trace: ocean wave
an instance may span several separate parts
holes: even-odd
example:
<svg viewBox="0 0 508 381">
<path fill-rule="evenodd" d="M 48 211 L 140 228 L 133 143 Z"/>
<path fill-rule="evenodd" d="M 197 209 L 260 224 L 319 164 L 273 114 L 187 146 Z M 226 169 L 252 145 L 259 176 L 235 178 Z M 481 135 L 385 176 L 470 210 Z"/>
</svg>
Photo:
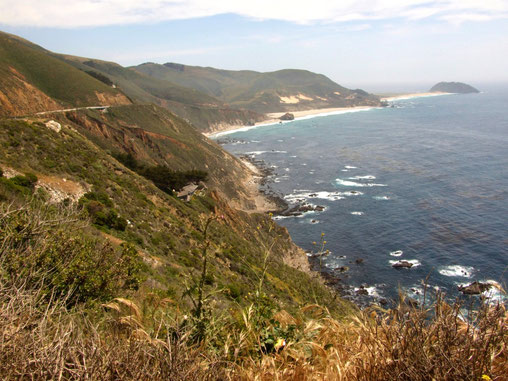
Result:
<svg viewBox="0 0 508 381">
<path fill-rule="evenodd" d="M 390 252 L 390 256 L 398 257 L 402 256 L 403 252 L 402 250 L 395 250 L 397 251 Z"/>
<path fill-rule="evenodd" d="M 323 191 L 313 192 L 309 190 L 295 190 L 295 193 L 289 194 L 283 197 L 284 199 L 290 202 L 297 202 L 304 201 L 310 199 L 322 199 L 334 201 L 344 199 L 345 197 L 362 195 L 364 193 L 355 191 L 355 192 L 350 191 L 344 192 L 333 192 Z"/>
<path fill-rule="evenodd" d="M 359 216 L 364 215 L 364 212 L 360 211 L 353 211 L 349 214 L 353 215 L 357 215 Z"/>
<path fill-rule="evenodd" d="M 488 284 L 493 286 L 486 290 L 480 295 L 488 300 L 488 302 L 492 304 L 503 303 L 507 300 L 506 292 L 503 289 L 499 282 L 489 279 L 487 280 L 481 280 L 478 282 Z M 464 283 L 456 282 L 455 284 L 460 287 L 461 286 L 466 286 L 471 283 Z"/>
<path fill-rule="evenodd" d="M 352 166 L 347 165 L 343 167 L 346 169 L 355 169 L 358 167 Z"/>
<path fill-rule="evenodd" d="M 376 177 L 372 175 L 366 175 L 364 176 L 356 176 L 350 177 L 347 179 L 356 180 L 371 180 L 376 179 Z"/>
<path fill-rule="evenodd" d="M 379 290 L 374 286 L 369 286 L 367 287 L 355 287 L 353 290 L 357 295 L 360 290 L 364 290 L 367 292 L 368 296 L 371 296 L 379 298 L 380 297 Z"/>
<path fill-rule="evenodd" d="M 474 268 L 469 266 L 454 265 L 451 265 L 440 268 L 438 271 L 441 275 L 451 277 L 462 277 L 469 278 L 473 275 Z"/>
<path fill-rule="evenodd" d="M 277 153 L 286 154 L 287 152 L 288 151 L 278 150 L 273 150 L 269 151 L 255 151 L 245 152 L 245 154 L 250 155 L 256 155 L 254 156 L 265 154 L 272 154 Z"/>
<path fill-rule="evenodd" d="M 265 153 L 269 151 L 250 151 L 252 152 L 247 152 L 244 154 L 249 155 L 260 155 Z"/>
<path fill-rule="evenodd" d="M 392 199 L 388 196 L 374 196 L 373 198 L 377 200 L 389 200 Z"/>
<path fill-rule="evenodd" d="M 338 185 L 356 187 L 382 187 L 387 186 L 386 184 L 366 183 L 361 183 L 345 180 L 338 178 L 334 180 Z"/>
</svg>

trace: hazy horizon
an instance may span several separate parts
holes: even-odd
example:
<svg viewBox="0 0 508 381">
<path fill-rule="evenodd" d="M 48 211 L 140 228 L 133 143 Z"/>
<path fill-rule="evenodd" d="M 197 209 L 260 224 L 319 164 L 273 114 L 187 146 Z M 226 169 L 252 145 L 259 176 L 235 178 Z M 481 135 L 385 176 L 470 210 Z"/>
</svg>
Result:
<svg viewBox="0 0 508 381">
<path fill-rule="evenodd" d="M 304 69 L 323 74 L 345 87 L 365 89 L 372 92 L 423 91 L 439 81 L 461 81 L 476 86 L 489 83 L 508 82 L 508 1 L 487 0 L 478 5 L 475 1 L 444 0 L 440 1 L 402 0 L 374 1 L 368 4 L 353 2 L 338 4 L 317 0 L 310 5 L 283 0 L 277 3 L 262 1 L 256 3 L 220 1 L 209 4 L 202 0 L 179 1 L 173 0 L 149 0 L 140 5 L 132 0 L 79 0 L 70 5 L 62 0 L 49 0 L 43 3 L 32 0 L 22 0 L 12 4 L 0 0 L 4 12 L 0 16 L 0 30 L 18 35 L 55 52 L 113 61 L 128 66 L 149 62 L 163 63 L 171 62 L 233 70 L 273 71 L 288 68 Z"/>
</svg>

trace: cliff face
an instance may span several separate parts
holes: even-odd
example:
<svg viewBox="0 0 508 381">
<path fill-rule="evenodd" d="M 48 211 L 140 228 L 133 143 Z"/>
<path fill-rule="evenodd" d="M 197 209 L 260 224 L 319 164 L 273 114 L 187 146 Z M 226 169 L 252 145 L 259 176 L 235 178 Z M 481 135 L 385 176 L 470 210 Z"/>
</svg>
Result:
<svg viewBox="0 0 508 381">
<path fill-rule="evenodd" d="M 473 87 L 467 84 L 459 82 L 440 82 L 435 85 L 428 91 L 432 92 L 436 92 L 457 93 L 479 93 L 480 91 Z"/>
</svg>

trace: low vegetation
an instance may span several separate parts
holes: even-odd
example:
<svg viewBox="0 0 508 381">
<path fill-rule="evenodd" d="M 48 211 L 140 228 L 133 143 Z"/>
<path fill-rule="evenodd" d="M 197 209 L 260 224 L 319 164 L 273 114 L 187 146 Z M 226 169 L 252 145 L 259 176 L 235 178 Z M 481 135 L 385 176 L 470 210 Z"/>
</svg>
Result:
<svg viewBox="0 0 508 381">
<path fill-rule="evenodd" d="M 125 166 L 150 180 L 160 189 L 168 194 L 173 195 L 175 191 L 177 192 L 190 183 L 197 183 L 206 181 L 208 178 L 208 174 L 206 171 L 194 169 L 183 171 L 178 171 L 172 170 L 166 165 L 149 166 L 139 163 L 133 155 L 129 153 L 117 153 L 113 156 L 125 165 Z"/>
<path fill-rule="evenodd" d="M 346 308 L 329 310 L 321 304 L 302 304 L 301 308 L 283 309 L 269 290 L 272 244 L 264 245 L 264 258 L 259 264 L 247 264 L 245 271 L 256 273 L 257 281 L 248 291 L 240 291 L 243 285 L 231 283 L 219 285 L 214 281 L 217 274 L 213 259 L 227 248 L 214 246 L 212 239 L 218 227 L 225 223 L 225 216 L 214 214 L 202 215 L 197 232 L 201 238 L 196 258 L 196 271 L 189 277 L 183 277 L 184 291 L 170 296 L 161 290 L 140 288 L 150 271 L 133 245 L 126 243 L 115 247 L 94 230 L 85 208 L 65 202 L 54 204 L 45 202 L 43 193 L 32 190 L 30 198 L 20 191 L 19 198 L 0 203 L 0 377 L 4 379 L 191 380 L 281 380 L 289 379 L 312 380 L 504 380 L 508 370 L 508 315 L 504 306 L 482 303 L 474 308 L 459 302 L 449 305 L 439 293 L 432 302 L 417 307 L 401 298 L 400 303 L 390 311 L 375 307 L 361 311 Z M 113 201 L 102 192 L 89 192 L 82 198 L 114 208 Z M 232 298 L 230 303 L 224 305 L 223 297 Z M 267 227 L 269 231 L 276 228 L 273 223 Z M 337 300 L 328 305 L 342 305 Z"/>
</svg>

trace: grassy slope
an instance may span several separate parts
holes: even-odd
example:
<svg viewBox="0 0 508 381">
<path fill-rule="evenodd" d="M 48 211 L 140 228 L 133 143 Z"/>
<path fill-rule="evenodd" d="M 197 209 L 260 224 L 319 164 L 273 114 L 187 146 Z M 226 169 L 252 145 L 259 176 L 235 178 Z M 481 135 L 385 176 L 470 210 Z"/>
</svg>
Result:
<svg viewBox="0 0 508 381">
<path fill-rule="evenodd" d="M 51 56 L 51 54 L 40 47 L 18 38 L 4 33 L 0 33 L 0 90 L 5 90 L 5 86 L 14 74 L 12 69 L 16 70 L 28 83 L 34 86 L 53 99 L 66 106 L 91 106 L 106 103 L 97 98 L 97 93 L 103 94 L 108 101 L 118 97 L 117 102 L 129 103 L 127 99 L 117 90 L 106 85 L 85 73 Z"/>
<path fill-rule="evenodd" d="M 123 67 L 115 63 L 92 59 L 70 56 L 55 55 L 60 58 L 82 70 L 95 70 L 107 76 L 117 84 L 130 98 L 143 103 L 154 103 L 166 108 L 189 121 L 196 127 L 202 130 L 213 129 L 213 125 L 225 124 L 242 125 L 262 120 L 262 116 L 253 112 L 232 109 L 222 101 L 197 89 L 182 86 L 169 81 L 150 77 Z"/>
<path fill-rule="evenodd" d="M 69 113 L 68 117 L 73 120 L 88 137 L 105 149 L 132 153 L 140 160 L 148 164 L 161 164 L 166 165 L 175 170 L 199 169 L 209 172 L 210 186 L 218 190 L 230 200 L 237 200 L 237 205 L 242 201 L 245 207 L 249 200 L 244 200 L 245 191 L 242 181 L 246 176 L 246 169 L 235 157 L 221 149 L 218 145 L 206 138 L 182 119 L 162 108 L 154 105 L 129 105 L 109 108 L 107 114 L 91 110 Z"/>
<path fill-rule="evenodd" d="M 145 289 L 153 286 L 180 300 L 183 307 L 187 301 L 183 297 L 183 279 L 190 279 L 198 274 L 201 262 L 200 255 L 204 237 L 200 231 L 204 219 L 213 212 L 224 215 L 224 221 L 213 223 L 210 238 L 214 254 L 210 260 L 210 283 L 224 289 L 234 291 L 220 293 L 218 299 L 222 304 L 232 300 L 242 301 L 258 282 L 267 243 L 274 242 L 264 289 L 267 294 L 272 294 L 276 302 L 291 308 L 316 299 L 324 303 L 332 297 L 324 288 L 305 274 L 282 263 L 282 255 L 294 249 L 286 230 L 273 226 L 268 218 L 262 215 L 248 214 L 233 210 L 214 193 L 195 198 L 191 203 L 185 203 L 160 191 L 148 181 L 125 168 L 100 148 L 78 133 L 66 128 L 58 134 L 40 124 L 21 121 L 5 121 L 0 124 L 0 143 L 2 147 L 0 166 L 13 168 L 21 172 L 29 171 L 89 184 L 93 190 L 106 192 L 112 200 L 118 213 L 133 222 L 126 231 L 106 230 L 108 234 L 132 243 L 148 257 L 156 258 L 157 266 L 151 269 L 150 282 L 145 285 Z"/>
<path fill-rule="evenodd" d="M 241 107 L 260 112 L 272 112 L 276 111 L 357 105 L 364 104 L 377 104 L 378 100 L 375 96 L 370 96 L 347 89 L 335 83 L 325 76 L 304 70 L 289 69 L 266 73 L 262 73 L 251 71 L 230 71 L 211 68 L 189 66 L 174 64 L 161 65 L 152 63 L 147 63 L 131 68 L 131 69 L 162 80 L 166 80 L 210 94 L 236 107 Z M 292 96 L 300 93 L 314 100 L 302 100 L 297 104 L 285 104 L 280 102 L 280 96 Z"/>
</svg>

